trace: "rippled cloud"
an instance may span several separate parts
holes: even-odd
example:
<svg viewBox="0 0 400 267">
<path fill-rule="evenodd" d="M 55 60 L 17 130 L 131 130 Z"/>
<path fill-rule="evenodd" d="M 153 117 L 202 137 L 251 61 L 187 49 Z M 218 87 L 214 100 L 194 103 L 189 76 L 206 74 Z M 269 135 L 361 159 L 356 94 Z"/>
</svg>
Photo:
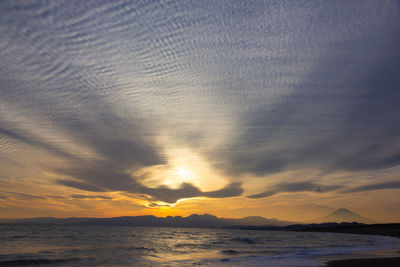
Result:
<svg viewBox="0 0 400 267">
<path fill-rule="evenodd" d="M 120 2 L 102 1 L 0 1 L 0 137 L 0 157 L 17 163 L 31 171 L 24 179 L 43 177 L 44 183 L 65 186 L 74 191 L 68 194 L 77 199 L 94 198 L 88 192 L 123 192 L 146 195 L 155 201 L 173 203 L 182 198 L 200 197 L 219 198 L 242 196 L 250 176 L 260 179 L 261 192 L 249 192 L 249 198 L 262 198 L 282 192 L 332 192 L 344 186 L 335 180 L 298 182 L 285 178 L 275 186 L 265 189 L 264 182 L 281 172 L 295 170 L 317 170 L 323 174 L 339 172 L 368 172 L 398 166 L 400 162 L 400 79 L 398 73 L 400 66 L 400 21 L 398 1 L 339 2 L 307 1 L 165 1 L 124 1 Z M 205 178 L 212 182 L 215 177 L 224 177 L 223 186 L 205 190 L 189 177 L 174 187 L 167 184 L 150 184 L 151 177 L 140 177 L 135 174 L 145 168 L 170 167 L 171 157 L 167 150 L 174 146 L 187 148 L 212 166 L 215 174 Z M 12 177 L 10 167 L 1 165 L 0 172 Z M 353 188 L 349 181 L 350 192 L 373 190 L 368 187 Z M 398 187 L 395 182 L 375 186 Z"/>
</svg>

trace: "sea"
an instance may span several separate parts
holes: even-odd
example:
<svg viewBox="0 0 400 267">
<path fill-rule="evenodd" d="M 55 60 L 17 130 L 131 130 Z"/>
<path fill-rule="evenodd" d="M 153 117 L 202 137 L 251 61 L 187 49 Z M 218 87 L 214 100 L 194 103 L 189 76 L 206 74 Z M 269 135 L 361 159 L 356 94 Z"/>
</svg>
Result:
<svg viewBox="0 0 400 267">
<path fill-rule="evenodd" d="M 396 249 L 400 248 L 399 239 L 388 237 L 368 235 L 358 235 L 334 233 L 300 232 L 224 229 L 180 228 L 83 225 L 54 225 L 0 224 L 0 266 L 326 266 L 323 260 L 333 255 L 340 255 L 363 251 L 374 250 Z"/>
</svg>

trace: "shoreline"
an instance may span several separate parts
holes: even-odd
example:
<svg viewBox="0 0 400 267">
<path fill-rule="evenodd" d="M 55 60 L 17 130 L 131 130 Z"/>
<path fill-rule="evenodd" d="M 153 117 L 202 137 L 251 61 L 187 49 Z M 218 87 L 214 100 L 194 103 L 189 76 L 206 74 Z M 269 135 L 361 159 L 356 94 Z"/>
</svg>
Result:
<svg viewBox="0 0 400 267">
<path fill-rule="evenodd" d="M 384 250 L 360 251 L 345 255 L 333 255 L 327 259 L 320 262 L 324 264 L 329 267 L 347 267 L 352 266 L 356 267 L 360 266 L 371 267 L 378 267 L 386 266 L 390 267 L 395 266 L 400 266 L 400 249 L 386 249 Z"/>
<path fill-rule="evenodd" d="M 390 267 L 395 267 L 400 266 L 400 257 L 385 257 L 381 258 L 366 258 L 356 259 L 336 260 L 328 261 L 326 266 L 331 267 L 363 267 L 383 267 L 381 266 Z"/>
</svg>

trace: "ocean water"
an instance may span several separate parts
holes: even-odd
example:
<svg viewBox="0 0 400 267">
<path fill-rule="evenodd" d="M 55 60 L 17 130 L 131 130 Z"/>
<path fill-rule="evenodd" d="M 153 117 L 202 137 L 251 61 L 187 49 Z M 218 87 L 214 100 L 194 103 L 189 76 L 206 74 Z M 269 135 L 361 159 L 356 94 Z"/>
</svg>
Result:
<svg viewBox="0 0 400 267">
<path fill-rule="evenodd" d="M 325 256 L 350 253 L 358 251 L 397 248 L 399 244 L 398 239 L 388 237 L 329 233 L 242 230 L 232 229 L 169 228 L 116 226 L 42 225 L 2 224 L 0 228 L 0 266 L 25 266 L 29 265 L 60 266 L 325 266 L 321 261 Z"/>
</svg>

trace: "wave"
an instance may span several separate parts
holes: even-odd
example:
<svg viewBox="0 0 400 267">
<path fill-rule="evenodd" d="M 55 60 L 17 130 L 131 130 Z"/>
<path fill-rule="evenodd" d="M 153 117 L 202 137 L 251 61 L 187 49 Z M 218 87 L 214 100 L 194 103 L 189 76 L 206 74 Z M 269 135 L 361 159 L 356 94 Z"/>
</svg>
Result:
<svg viewBox="0 0 400 267">
<path fill-rule="evenodd" d="M 255 238 L 243 237 L 239 237 L 231 239 L 231 241 L 240 242 L 250 244 L 254 244 L 258 243 L 256 239 Z"/>
<path fill-rule="evenodd" d="M 261 256 L 259 255 L 265 256 L 269 255 L 270 256 L 275 255 L 279 255 L 284 253 L 283 251 L 265 250 L 239 250 L 231 249 L 227 249 L 225 250 L 221 250 L 220 252 L 221 254 L 230 255 L 244 255 Z"/>
<path fill-rule="evenodd" d="M 228 250 L 222 250 L 221 252 L 222 254 L 235 255 L 240 254 L 240 252 L 236 250 L 230 249 L 226 249 Z"/>
<path fill-rule="evenodd" d="M 158 252 L 153 248 L 149 248 L 142 246 L 130 246 L 126 249 L 132 250 L 145 251 L 154 252 Z M 123 246 L 122 248 L 124 248 Z"/>
<path fill-rule="evenodd" d="M 202 243 L 179 243 L 174 246 L 176 248 L 184 248 L 201 249 L 209 249 L 213 247 L 208 244 Z"/>
<path fill-rule="evenodd" d="M 14 260 L 0 261 L 0 266 L 27 266 L 36 265 L 55 264 L 68 263 L 81 261 L 80 260 L 79 258 L 74 258 L 54 259 L 39 258 L 35 259 L 22 259 Z"/>
</svg>

